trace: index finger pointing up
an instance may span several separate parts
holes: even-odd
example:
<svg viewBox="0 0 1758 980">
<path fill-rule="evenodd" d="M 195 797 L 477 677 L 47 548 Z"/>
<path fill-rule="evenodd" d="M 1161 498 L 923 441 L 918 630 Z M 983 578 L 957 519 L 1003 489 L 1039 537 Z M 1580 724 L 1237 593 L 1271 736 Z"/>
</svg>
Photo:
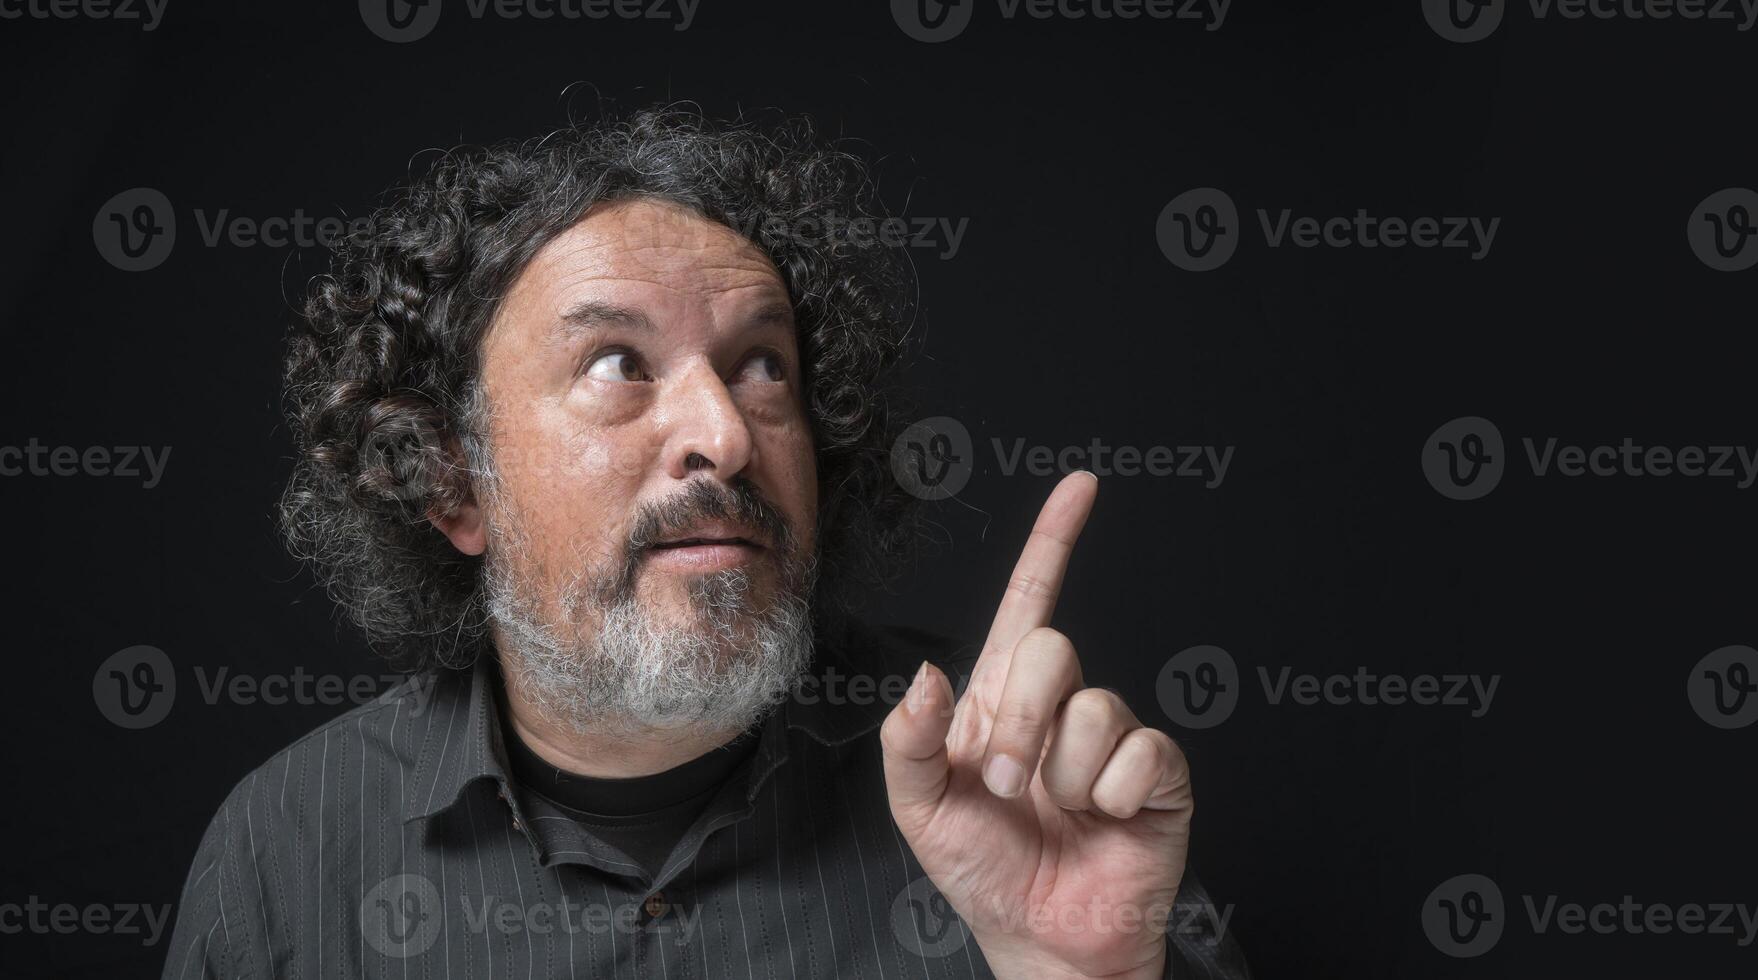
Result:
<svg viewBox="0 0 1758 980">
<path fill-rule="evenodd" d="M 1069 557 L 1095 502 L 1098 481 L 1096 475 L 1083 470 L 1065 476 L 1055 487 L 1041 511 L 1010 578 L 983 651 L 983 657 L 1010 654 L 1021 638 L 1033 629 L 1049 625 L 1065 575 Z"/>
</svg>

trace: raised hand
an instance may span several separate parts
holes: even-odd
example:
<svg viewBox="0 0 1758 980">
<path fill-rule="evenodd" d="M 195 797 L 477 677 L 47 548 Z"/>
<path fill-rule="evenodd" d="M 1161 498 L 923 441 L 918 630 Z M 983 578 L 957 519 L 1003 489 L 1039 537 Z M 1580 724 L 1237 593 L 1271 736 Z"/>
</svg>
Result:
<svg viewBox="0 0 1758 980">
<path fill-rule="evenodd" d="M 926 873 L 966 923 L 999 979 L 1060 977 L 1160 977 L 1165 969 L 1165 926 L 1183 873 L 1193 803 L 1186 760 L 1169 735 L 1143 725 L 1115 693 L 1085 687 L 1073 643 L 1049 626 L 1070 554 L 1096 498 L 1097 478 L 1083 471 L 1063 478 L 1044 505 L 1007 586 L 969 685 L 957 703 L 942 672 L 925 662 L 906 697 L 889 715 L 881 732 L 891 812 Z"/>
</svg>

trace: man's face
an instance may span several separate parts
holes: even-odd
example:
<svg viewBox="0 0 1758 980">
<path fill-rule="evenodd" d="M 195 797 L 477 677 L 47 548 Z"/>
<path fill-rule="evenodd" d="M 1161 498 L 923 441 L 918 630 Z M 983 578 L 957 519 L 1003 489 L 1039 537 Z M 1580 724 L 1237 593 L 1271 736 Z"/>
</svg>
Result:
<svg viewBox="0 0 1758 980">
<path fill-rule="evenodd" d="M 493 475 L 480 499 L 492 599 L 499 584 L 501 645 L 512 661 L 549 659 L 535 669 L 578 672 L 601 688 L 559 707 L 565 712 L 690 713 L 688 692 L 648 693 L 631 704 L 615 704 L 624 685 L 601 686 L 615 671 L 635 671 L 637 685 L 662 686 L 682 672 L 701 682 L 733 668 L 779 603 L 803 601 L 815 539 L 817 487 L 812 443 L 800 385 L 801 367 L 788 291 L 766 254 L 732 230 L 669 203 L 642 200 L 601 206 L 538 253 L 512 287 L 483 344 L 482 380 L 490 414 L 487 432 Z"/>
</svg>

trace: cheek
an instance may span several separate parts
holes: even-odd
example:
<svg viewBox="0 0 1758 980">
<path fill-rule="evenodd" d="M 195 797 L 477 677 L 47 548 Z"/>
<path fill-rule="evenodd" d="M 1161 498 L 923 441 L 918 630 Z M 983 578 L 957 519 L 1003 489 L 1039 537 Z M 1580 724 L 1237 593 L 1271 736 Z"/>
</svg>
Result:
<svg viewBox="0 0 1758 980">
<path fill-rule="evenodd" d="M 766 431 L 762 454 L 774 484 L 773 500 L 794 522 L 799 533 L 805 536 L 804 544 L 810 544 L 816 525 L 818 506 L 818 489 L 815 452 L 809 429 L 802 418 L 796 423 Z"/>
<path fill-rule="evenodd" d="M 565 417 L 553 418 L 533 412 L 520 432 L 511 432 L 495 453 L 495 464 L 505 488 L 533 537 L 532 548 L 566 558 L 611 553 L 627 534 L 628 501 L 636 499 L 641 482 L 651 466 L 650 445 L 629 428 L 592 431 Z"/>
</svg>

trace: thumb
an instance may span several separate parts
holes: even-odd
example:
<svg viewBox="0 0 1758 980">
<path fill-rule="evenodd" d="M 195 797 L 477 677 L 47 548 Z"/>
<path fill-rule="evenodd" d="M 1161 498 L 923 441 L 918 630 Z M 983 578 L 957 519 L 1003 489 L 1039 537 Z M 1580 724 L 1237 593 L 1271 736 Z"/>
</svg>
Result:
<svg viewBox="0 0 1758 980">
<path fill-rule="evenodd" d="M 954 696 L 949 681 L 939 669 L 924 660 L 907 693 L 886 718 L 880 733 L 886 782 L 893 815 L 906 833 L 924 823 L 945 791 L 950 776 L 946 740 L 953 718 Z"/>
</svg>

